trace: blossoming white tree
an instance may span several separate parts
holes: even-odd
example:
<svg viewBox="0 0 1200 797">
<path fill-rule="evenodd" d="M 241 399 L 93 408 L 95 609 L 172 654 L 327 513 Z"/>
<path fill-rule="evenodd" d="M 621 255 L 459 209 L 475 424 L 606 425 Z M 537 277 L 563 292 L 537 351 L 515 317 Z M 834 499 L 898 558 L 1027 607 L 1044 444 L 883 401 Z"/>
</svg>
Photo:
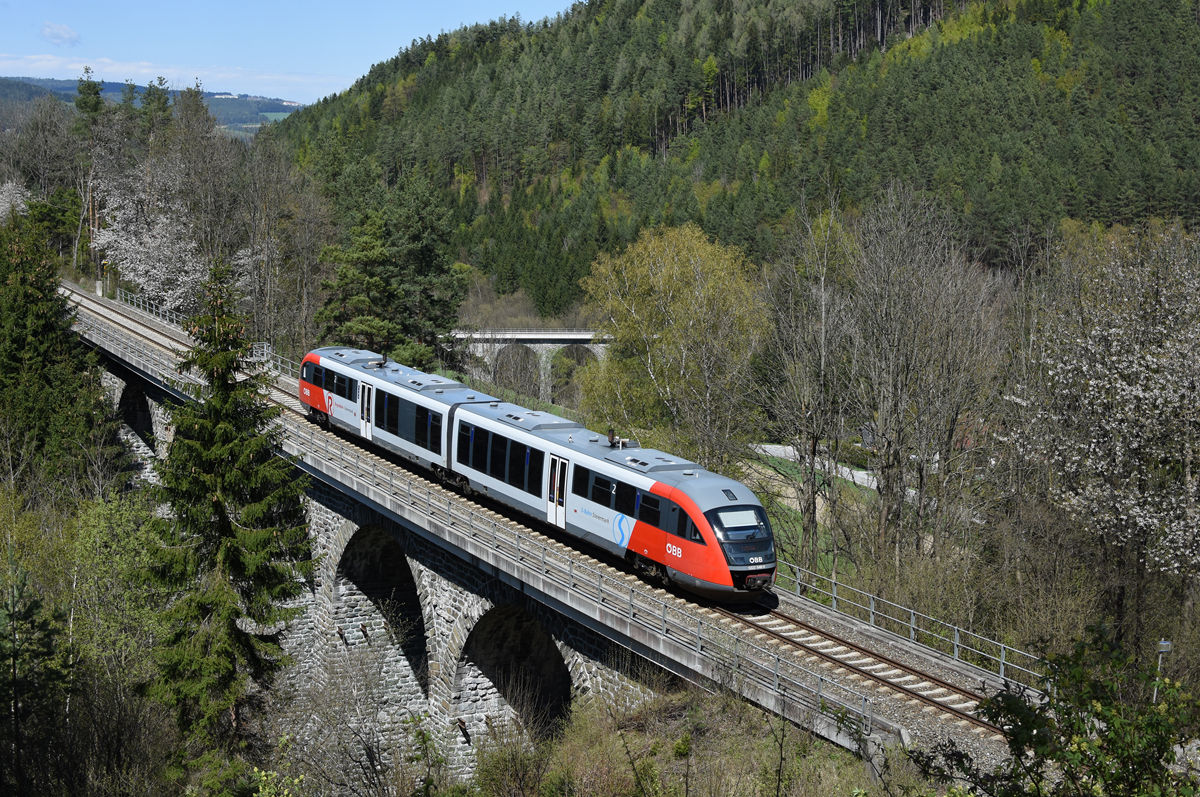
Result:
<svg viewBox="0 0 1200 797">
<path fill-rule="evenodd" d="M 107 260 L 118 268 L 123 278 L 137 285 L 149 300 L 164 307 L 185 312 L 193 309 L 199 286 L 207 274 L 207 269 L 198 251 L 180 194 L 181 176 L 177 161 L 168 157 L 150 158 L 139 168 L 116 172 L 109 170 L 99 179 L 100 189 L 105 199 L 105 226 L 97 232 L 93 243 L 106 253 Z"/>
<path fill-rule="evenodd" d="M 1142 651 L 1147 590 L 1156 572 L 1189 575 L 1200 572 L 1200 525 L 1195 456 L 1200 447 L 1200 239 L 1177 226 L 1152 228 L 1137 236 L 1117 232 L 1066 248 L 1062 261 L 1067 272 L 1059 311 L 1044 329 L 1046 378 L 1043 392 L 1040 437 L 1053 473 L 1052 496 L 1095 537 L 1106 572 L 1101 575 L 1117 633 L 1129 637 L 1131 650 Z"/>
<path fill-rule="evenodd" d="M 104 225 L 94 234 L 93 243 L 126 281 L 134 283 L 150 301 L 178 311 L 191 311 L 212 263 L 232 256 L 241 229 L 230 221 L 236 217 L 236 193 L 228 189 L 235 169 L 230 156 L 232 143 L 220 136 L 197 88 L 180 92 L 173 107 L 168 105 L 165 87 L 151 85 L 139 108 L 131 100 L 112 112 L 93 140 L 97 193 L 102 197 Z"/>
<path fill-rule="evenodd" d="M 29 195 L 28 191 L 20 183 L 9 181 L 0 184 L 0 224 L 6 223 L 11 215 L 19 215 L 24 213 Z"/>
</svg>

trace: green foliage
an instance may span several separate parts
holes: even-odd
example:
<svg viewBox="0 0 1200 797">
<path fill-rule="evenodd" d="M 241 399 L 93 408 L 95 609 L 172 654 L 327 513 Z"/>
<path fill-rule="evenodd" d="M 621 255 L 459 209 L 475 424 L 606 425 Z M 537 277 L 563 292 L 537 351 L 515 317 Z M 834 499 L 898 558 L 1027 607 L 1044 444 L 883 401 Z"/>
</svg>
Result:
<svg viewBox="0 0 1200 797">
<path fill-rule="evenodd" d="M 716 471 L 741 461 L 741 451 L 754 430 L 756 417 L 746 396 L 751 358 L 768 323 L 747 262 L 738 249 L 714 243 L 694 224 L 678 228 L 646 231 L 619 257 L 600 256 L 583 286 L 599 315 L 598 334 L 611 340 L 609 356 L 582 368 L 586 412 L 602 427 L 616 425 L 623 434 L 636 433 L 641 441 L 690 458 Z"/>
<path fill-rule="evenodd" d="M 1043 698 L 1011 687 L 984 702 L 978 712 L 1004 732 L 1011 757 L 989 772 L 950 742 L 930 753 L 915 751 L 909 757 L 927 774 L 944 784 L 961 783 L 996 797 L 1036 794 L 1048 797 L 1096 795 L 1103 797 L 1160 797 L 1197 794 L 1195 772 L 1180 759 L 1200 725 L 1200 701 L 1178 681 L 1157 680 L 1154 670 L 1138 670 L 1134 658 L 1114 643 L 1105 628 L 1092 627 L 1086 640 L 1077 642 L 1070 654 L 1048 656 Z M 1158 703 L 1148 700 L 1153 686 L 1158 686 Z"/>
<path fill-rule="evenodd" d="M 255 797 L 295 797 L 302 794 L 304 776 L 291 777 L 272 770 L 261 770 L 255 767 L 253 773 L 256 789 L 254 793 Z"/>
<path fill-rule="evenodd" d="M 896 18 L 894 6 L 767 4 L 589 3 L 537 25 L 502 19 L 418 41 L 344 91 L 289 117 L 282 126 L 305 162 L 317 163 L 336 147 L 350 166 L 325 180 L 337 196 L 351 168 L 391 184 L 403 173 L 424 172 L 452 206 L 457 255 L 495 278 L 502 293 L 524 287 L 544 315 L 560 313 L 579 297 L 578 282 L 599 252 L 613 253 L 635 240 L 641 228 L 696 222 L 713 238 L 739 247 L 761 263 L 776 256 L 779 228 L 806 191 L 837 187 L 848 205 L 861 207 L 883 186 L 900 181 L 936 195 L 964 222 L 976 252 L 992 263 L 1003 262 L 1014 230 L 1042 230 L 1064 217 L 1126 223 L 1149 216 L 1195 218 L 1200 196 L 1200 34 L 1193 5 L 1162 0 L 1081 4 L 1029 1 L 969 5 L 941 19 L 941 6 L 915 6 L 911 18 Z M 349 230 L 362 206 L 347 198 L 342 223 Z M 834 23 L 847 33 L 844 51 L 831 34 Z M 876 21 L 892 39 L 881 54 Z M 911 22 L 932 17 L 927 30 Z"/>
<path fill-rule="evenodd" d="M 150 525 L 154 509 L 144 494 L 135 492 L 81 505 L 75 525 L 71 555 L 77 587 L 73 603 L 76 609 L 74 634 L 81 657 L 100 664 L 108 670 L 121 673 L 135 683 L 146 683 L 155 672 L 148 652 L 161 630 L 162 600 L 145 578 L 151 562 L 155 538 Z"/>
<path fill-rule="evenodd" d="M 85 66 L 83 74 L 78 80 L 77 89 L 77 96 L 74 102 L 76 108 L 88 122 L 89 126 L 99 115 L 104 110 L 104 101 L 102 97 L 103 83 L 94 79 L 91 67 Z"/>
<path fill-rule="evenodd" d="M 72 314 L 65 298 L 58 293 L 57 265 L 36 222 L 18 215 L 0 230 L 0 424 L 8 429 L 9 480 L 20 484 L 31 475 L 27 467 L 37 461 L 45 475 L 70 483 L 81 479 L 115 454 L 112 449 L 114 430 L 104 403 L 94 362 L 84 356 L 71 329 Z"/>
<path fill-rule="evenodd" d="M 62 634 L 63 613 L 46 608 L 29 587 L 27 572 L 15 565 L 11 544 L 8 549 L 8 568 L 0 583 L 3 594 L 0 598 L 0 699 L 4 708 L 0 735 L 0 784 L 8 793 L 30 793 L 31 784 L 35 779 L 44 741 L 51 729 L 55 703 L 65 697 L 69 668 Z"/>
<path fill-rule="evenodd" d="M 235 312 L 237 299 L 228 267 L 215 266 L 206 285 L 202 312 L 188 323 L 197 343 L 180 364 L 180 369 L 192 369 L 208 383 L 204 401 L 175 405 L 170 411 L 175 432 L 166 461 L 159 468 L 162 484 L 156 491 L 158 501 L 169 505 L 173 516 L 153 522 L 159 544 L 152 550 L 154 579 L 171 599 L 161 618 L 165 629 L 155 653 L 161 675 L 154 692 L 174 710 L 179 727 L 192 744 L 193 766 L 222 783 L 247 774 L 222 756 L 236 752 L 245 732 L 239 714 L 252 684 L 264 687 L 285 661 L 277 639 L 281 627 L 294 614 L 279 605 L 299 593 L 311 569 L 302 502 L 304 483 L 289 460 L 275 456 L 281 432 L 273 424 L 279 412 L 263 401 L 264 375 L 244 376 L 251 347 L 245 337 L 246 319 Z"/>
<path fill-rule="evenodd" d="M 322 258 L 336 264 L 334 280 L 323 284 L 329 294 L 316 320 L 324 325 L 324 337 L 336 342 L 384 353 L 397 360 L 419 367 L 429 367 L 437 358 L 445 362 L 452 357 L 454 342 L 451 334 L 459 305 L 465 295 L 467 274 L 463 269 L 455 269 L 448 252 L 449 215 L 426 180 L 414 175 L 389 194 L 382 206 L 367 213 L 363 222 L 351 230 L 349 245 L 327 247 Z"/>
</svg>

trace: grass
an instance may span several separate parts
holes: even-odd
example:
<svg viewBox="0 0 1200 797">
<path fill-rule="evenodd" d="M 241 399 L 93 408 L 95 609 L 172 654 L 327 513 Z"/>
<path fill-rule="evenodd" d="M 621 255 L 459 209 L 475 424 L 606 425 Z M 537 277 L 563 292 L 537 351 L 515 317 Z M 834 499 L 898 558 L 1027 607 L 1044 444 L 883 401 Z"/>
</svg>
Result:
<svg viewBox="0 0 1200 797">
<path fill-rule="evenodd" d="M 770 716 L 729 693 L 709 694 L 693 687 L 659 696 L 633 710 L 617 711 L 603 699 L 586 700 L 574 710 L 558 737 L 538 749 L 535 755 L 517 756 L 510 747 L 484 747 L 479 754 L 479 768 L 469 790 L 481 795 L 571 795 L 579 797 L 646 797 L 650 795 L 738 795 L 742 797 L 824 797 L 831 794 L 872 796 L 885 794 L 882 787 L 873 783 L 864 763 L 852 753 L 826 742 L 789 723 Z M 523 773 L 514 768 L 524 764 Z"/>
</svg>

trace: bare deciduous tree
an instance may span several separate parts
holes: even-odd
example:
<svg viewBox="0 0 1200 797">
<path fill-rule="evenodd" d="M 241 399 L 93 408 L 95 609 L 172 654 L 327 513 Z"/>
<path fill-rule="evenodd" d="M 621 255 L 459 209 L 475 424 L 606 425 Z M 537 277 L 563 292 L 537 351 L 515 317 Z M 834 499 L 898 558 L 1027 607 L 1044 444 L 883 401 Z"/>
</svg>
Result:
<svg viewBox="0 0 1200 797">
<path fill-rule="evenodd" d="M 848 334 L 845 284 L 853 247 L 834 200 L 834 209 L 812 219 L 802 205 L 796 228 L 784 245 L 784 255 L 774 269 L 768 272 L 765 290 L 774 321 L 775 334 L 766 346 L 763 361 L 771 376 L 761 387 L 763 401 L 777 436 L 790 447 L 803 471 L 801 490 L 802 533 L 796 559 L 803 567 L 812 568 L 817 558 L 819 500 L 827 499 L 829 480 L 822 475 L 832 467 L 831 451 L 820 462 L 823 446 L 835 447 L 842 434 L 843 406 L 847 383 Z"/>
<path fill-rule="evenodd" d="M 954 526 L 969 520 L 971 510 L 960 503 L 970 486 L 970 455 L 977 454 L 985 421 L 980 412 L 989 397 L 989 382 L 996 358 L 1001 320 L 997 309 L 997 287 L 986 271 L 968 261 L 958 244 L 951 218 L 929 199 L 923 199 L 900 187 L 891 187 L 855 226 L 856 254 L 852 271 L 853 286 L 848 308 L 852 321 L 855 368 L 852 395 L 857 415 L 870 426 L 879 500 L 874 555 L 878 557 L 890 543 L 898 574 L 906 506 L 913 506 L 915 535 L 907 542 L 920 550 L 933 545 Z"/>
</svg>

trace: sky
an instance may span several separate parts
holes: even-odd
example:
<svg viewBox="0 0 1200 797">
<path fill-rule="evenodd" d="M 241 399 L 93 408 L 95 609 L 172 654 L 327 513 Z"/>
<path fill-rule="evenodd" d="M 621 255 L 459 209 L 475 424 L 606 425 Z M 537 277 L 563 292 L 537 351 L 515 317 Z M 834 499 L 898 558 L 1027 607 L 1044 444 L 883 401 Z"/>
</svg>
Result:
<svg viewBox="0 0 1200 797">
<path fill-rule="evenodd" d="M 299 0 L 287 3 L 217 0 L 199 4 L 129 0 L 113 3 L 76 0 L 0 0 L 0 75 L 76 80 L 89 65 L 98 79 L 143 85 L 162 75 L 177 90 L 202 82 L 204 90 L 259 95 L 309 103 L 348 87 L 374 64 L 391 58 L 415 39 L 506 16 L 534 22 L 568 9 L 571 0 L 473 0 L 418 2 L 413 0 L 326 2 Z"/>
</svg>

